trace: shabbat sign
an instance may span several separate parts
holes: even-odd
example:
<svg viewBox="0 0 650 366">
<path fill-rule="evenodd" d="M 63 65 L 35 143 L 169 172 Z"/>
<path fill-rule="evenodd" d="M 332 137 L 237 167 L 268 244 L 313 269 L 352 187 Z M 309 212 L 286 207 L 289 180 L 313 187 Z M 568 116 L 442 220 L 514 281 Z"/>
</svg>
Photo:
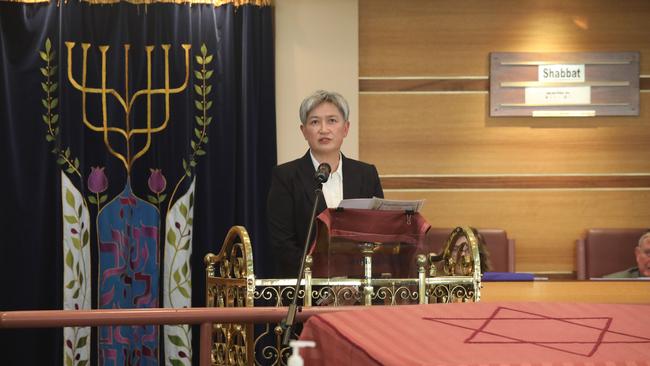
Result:
<svg viewBox="0 0 650 366">
<path fill-rule="evenodd" d="M 530 116 L 537 117 L 631 116 L 639 116 L 639 67 L 640 53 L 635 51 L 629 52 L 569 52 L 547 53 L 525 52 L 495 52 L 490 54 L 490 117 Z"/>
</svg>

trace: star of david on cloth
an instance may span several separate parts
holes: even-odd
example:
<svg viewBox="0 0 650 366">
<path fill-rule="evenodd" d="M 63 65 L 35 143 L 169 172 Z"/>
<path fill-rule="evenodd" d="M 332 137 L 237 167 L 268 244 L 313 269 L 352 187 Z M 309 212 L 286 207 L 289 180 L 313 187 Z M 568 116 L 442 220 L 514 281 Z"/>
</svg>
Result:
<svg viewBox="0 0 650 366">
<path fill-rule="evenodd" d="M 473 317 L 423 317 L 422 319 L 472 331 L 470 335 L 465 339 L 464 344 L 528 344 L 581 356 L 590 357 L 595 354 L 602 344 L 650 343 L 650 338 L 612 330 L 613 322 L 613 317 L 564 317 L 548 316 L 543 314 L 499 306 L 493 312 L 490 316 L 485 318 Z"/>
</svg>

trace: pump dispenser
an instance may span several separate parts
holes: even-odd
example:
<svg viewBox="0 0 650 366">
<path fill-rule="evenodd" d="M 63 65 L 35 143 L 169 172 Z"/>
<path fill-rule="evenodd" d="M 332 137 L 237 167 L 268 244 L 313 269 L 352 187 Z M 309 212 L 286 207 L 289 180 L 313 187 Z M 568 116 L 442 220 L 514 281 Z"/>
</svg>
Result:
<svg viewBox="0 0 650 366">
<path fill-rule="evenodd" d="M 300 354 L 300 349 L 304 347 L 315 347 L 315 341 L 295 340 L 291 340 L 289 343 L 290 347 L 292 347 L 292 355 L 288 358 L 287 362 L 287 366 L 304 366 L 304 361 Z"/>
</svg>

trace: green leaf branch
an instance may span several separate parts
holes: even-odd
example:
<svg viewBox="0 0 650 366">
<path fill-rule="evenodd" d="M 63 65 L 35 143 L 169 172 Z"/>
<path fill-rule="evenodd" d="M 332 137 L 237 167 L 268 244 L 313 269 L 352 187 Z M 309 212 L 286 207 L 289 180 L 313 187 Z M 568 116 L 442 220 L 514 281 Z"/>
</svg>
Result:
<svg viewBox="0 0 650 366">
<path fill-rule="evenodd" d="M 45 49 L 39 52 L 40 58 L 44 61 L 45 66 L 40 68 L 41 73 L 45 79 L 41 84 L 45 96 L 42 100 L 42 104 L 46 111 L 42 114 L 43 121 L 47 127 L 47 131 L 45 136 L 46 140 L 54 145 L 51 151 L 57 158 L 56 163 L 68 174 L 75 174 L 81 178 L 81 174 L 79 170 L 80 163 L 78 158 L 71 156 L 70 149 L 61 147 L 58 142 L 58 138 L 60 130 L 58 125 L 59 119 L 59 115 L 55 112 L 59 101 L 57 95 L 58 84 L 55 81 L 58 67 L 55 63 L 56 56 L 56 52 L 52 47 L 51 41 L 48 37 L 45 42 Z"/>
<path fill-rule="evenodd" d="M 213 55 L 209 54 L 206 45 L 203 43 L 200 49 L 200 55 L 194 56 L 199 69 L 194 69 L 194 74 L 196 81 L 194 85 L 194 91 L 197 97 L 194 101 L 197 112 L 195 116 L 195 126 L 193 131 L 194 135 L 190 139 L 191 152 L 187 158 L 182 158 L 182 164 L 185 175 L 179 180 L 174 189 L 168 203 L 168 212 L 171 207 L 176 192 L 182 181 L 187 177 L 191 177 L 194 170 L 197 165 L 198 158 L 206 154 L 204 147 L 209 141 L 207 132 L 209 126 L 212 121 L 212 117 L 208 115 L 208 111 L 212 106 L 213 102 L 209 100 L 209 96 L 212 90 L 212 86 L 208 82 L 213 74 L 213 70 L 208 69 L 208 65 L 213 61 Z"/>
<path fill-rule="evenodd" d="M 156 195 L 154 196 L 149 194 L 147 197 L 148 201 L 152 203 L 157 205 L 160 211 L 160 209 L 159 205 L 165 200 L 167 195 L 165 194 L 156 193 Z"/>
<path fill-rule="evenodd" d="M 170 304 L 174 304 L 172 295 L 175 291 L 179 291 L 183 297 L 189 299 L 191 296 L 191 289 L 190 268 L 188 262 L 177 268 L 175 263 L 180 251 L 186 251 L 190 249 L 191 241 L 191 236 L 192 218 L 188 217 L 193 207 L 193 194 L 190 194 L 189 209 L 184 203 L 180 203 L 179 210 L 184 219 L 182 224 L 177 222 L 176 228 L 179 234 L 175 232 L 174 228 L 168 228 L 166 235 L 166 242 L 171 246 L 174 251 L 170 267 L 174 271 L 168 280 L 169 298 Z M 173 279 L 174 284 L 171 283 Z"/>
<path fill-rule="evenodd" d="M 65 215 L 64 220 L 69 224 L 74 226 L 71 229 L 71 240 L 74 248 L 78 253 L 81 263 L 75 260 L 73 253 L 73 249 L 67 250 L 65 256 L 65 265 L 74 273 L 74 278 L 64 286 L 70 290 L 74 289 L 73 295 L 73 299 L 78 299 L 81 291 L 83 291 L 80 304 L 84 304 L 87 295 L 84 285 L 84 278 L 81 266 L 85 267 L 85 259 L 83 255 L 83 248 L 89 245 L 90 241 L 90 237 L 89 228 L 84 226 L 81 218 L 85 202 L 82 200 L 77 207 L 75 198 L 70 190 L 66 188 L 66 201 L 67 205 L 74 209 L 74 215 Z"/>
<path fill-rule="evenodd" d="M 196 61 L 200 68 L 194 71 L 195 78 L 198 80 L 198 84 L 194 84 L 194 88 L 197 98 L 193 101 L 198 112 L 195 116 L 195 121 L 194 136 L 190 139 L 191 151 L 189 158 L 182 161 L 186 176 L 191 178 L 192 170 L 196 167 L 198 157 L 207 154 L 202 146 L 208 143 L 207 129 L 213 118 L 208 115 L 208 111 L 212 105 L 212 101 L 208 97 L 213 87 L 207 83 L 213 72 L 212 70 L 207 69 L 207 65 L 212 63 L 213 55 L 207 55 L 207 48 L 204 43 L 200 49 L 201 54 L 195 56 Z"/>
<path fill-rule="evenodd" d="M 177 260 L 179 260 L 179 253 L 190 250 L 191 242 L 193 222 L 192 216 L 194 200 L 194 193 L 190 191 L 188 205 L 181 201 L 177 207 L 180 218 L 173 227 L 168 228 L 165 238 L 166 242 L 171 248 L 167 248 L 164 250 L 173 250 L 173 255 L 169 269 L 173 271 L 169 277 L 167 287 L 169 291 L 167 295 L 171 306 L 175 307 L 173 294 L 177 291 L 186 299 L 191 299 L 191 269 L 188 259 L 177 264 Z M 175 357 L 170 357 L 168 362 L 174 365 L 183 365 L 191 363 L 192 354 L 191 341 L 191 330 L 189 326 L 185 325 L 177 325 L 175 334 L 167 334 L 168 340 L 179 349 Z M 189 258 L 188 254 L 185 258 Z"/>
<path fill-rule="evenodd" d="M 180 349 L 177 354 L 180 358 L 169 358 L 170 363 L 175 366 L 184 366 L 185 364 L 182 359 L 186 359 L 189 364 L 191 364 L 192 352 L 190 334 L 191 336 L 191 328 L 186 325 L 177 325 L 173 326 L 168 326 L 175 328 L 180 329 L 180 333 L 182 337 L 178 335 L 174 334 L 167 334 L 167 338 L 172 344 Z"/>
<path fill-rule="evenodd" d="M 66 188 L 65 193 L 65 200 L 64 204 L 72 209 L 73 215 L 64 215 L 64 220 L 70 225 L 71 239 L 73 247 L 65 251 L 65 266 L 69 268 L 73 274 L 73 279 L 68 282 L 65 287 L 73 292 L 72 298 L 81 304 L 80 309 L 85 302 L 88 295 L 83 282 L 89 280 L 83 276 L 83 269 L 86 265 L 83 253 L 83 249 L 90 244 L 90 235 L 89 228 L 84 225 L 82 218 L 84 206 L 88 210 L 86 202 L 82 199 L 78 204 L 71 190 Z M 80 327 L 73 327 L 73 336 L 65 339 L 65 366 L 86 366 L 88 363 L 88 359 L 81 359 L 79 350 L 85 348 L 89 347 L 88 341 L 89 335 L 81 336 L 79 333 Z M 75 259 L 73 251 L 77 251 L 79 260 Z"/>
<path fill-rule="evenodd" d="M 98 211 L 100 207 L 100 204 L 104 203 L 107 199 L 109 197 L 105 194 L 100 195 L 99 193 L 95 193 L 94 195 L 88 195 L 87 198 L 90 203 L 95 204 L 98 206 Z"/>
<path fill-rule="evenodd" d="M 78 359 L 77 355 L 81 356 L 77 351 L 85 347 L 89 347 L 89 335 L 82 336 L 80 337 L 79 331 L 83 327 L 73 327 L 73 334 L 72 339 L 66 337 L 65 344 L 65 366 L 84 366 L 88 365 L 88 359 Z"/>
</svg>

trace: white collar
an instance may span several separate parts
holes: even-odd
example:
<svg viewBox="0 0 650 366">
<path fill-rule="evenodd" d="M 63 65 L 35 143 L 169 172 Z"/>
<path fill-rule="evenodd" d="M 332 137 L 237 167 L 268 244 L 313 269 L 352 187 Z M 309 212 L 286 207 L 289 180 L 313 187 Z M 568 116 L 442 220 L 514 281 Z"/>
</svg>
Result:
<svg viewBox="0 0 650 366">
<path fill-rule="evenodd" d="M 337 173 L 342 177 L 342 155 L 340 151 L 339 154 L 339 163 L 336 171 L 330 173 L 330 174 Z M 309 152 L 314 168 L 314 170 L 318 170 L 319 165 L 320 167 L 320 162 L 318 162 L 312 153 L 310 149 Z"/>
</svg>

